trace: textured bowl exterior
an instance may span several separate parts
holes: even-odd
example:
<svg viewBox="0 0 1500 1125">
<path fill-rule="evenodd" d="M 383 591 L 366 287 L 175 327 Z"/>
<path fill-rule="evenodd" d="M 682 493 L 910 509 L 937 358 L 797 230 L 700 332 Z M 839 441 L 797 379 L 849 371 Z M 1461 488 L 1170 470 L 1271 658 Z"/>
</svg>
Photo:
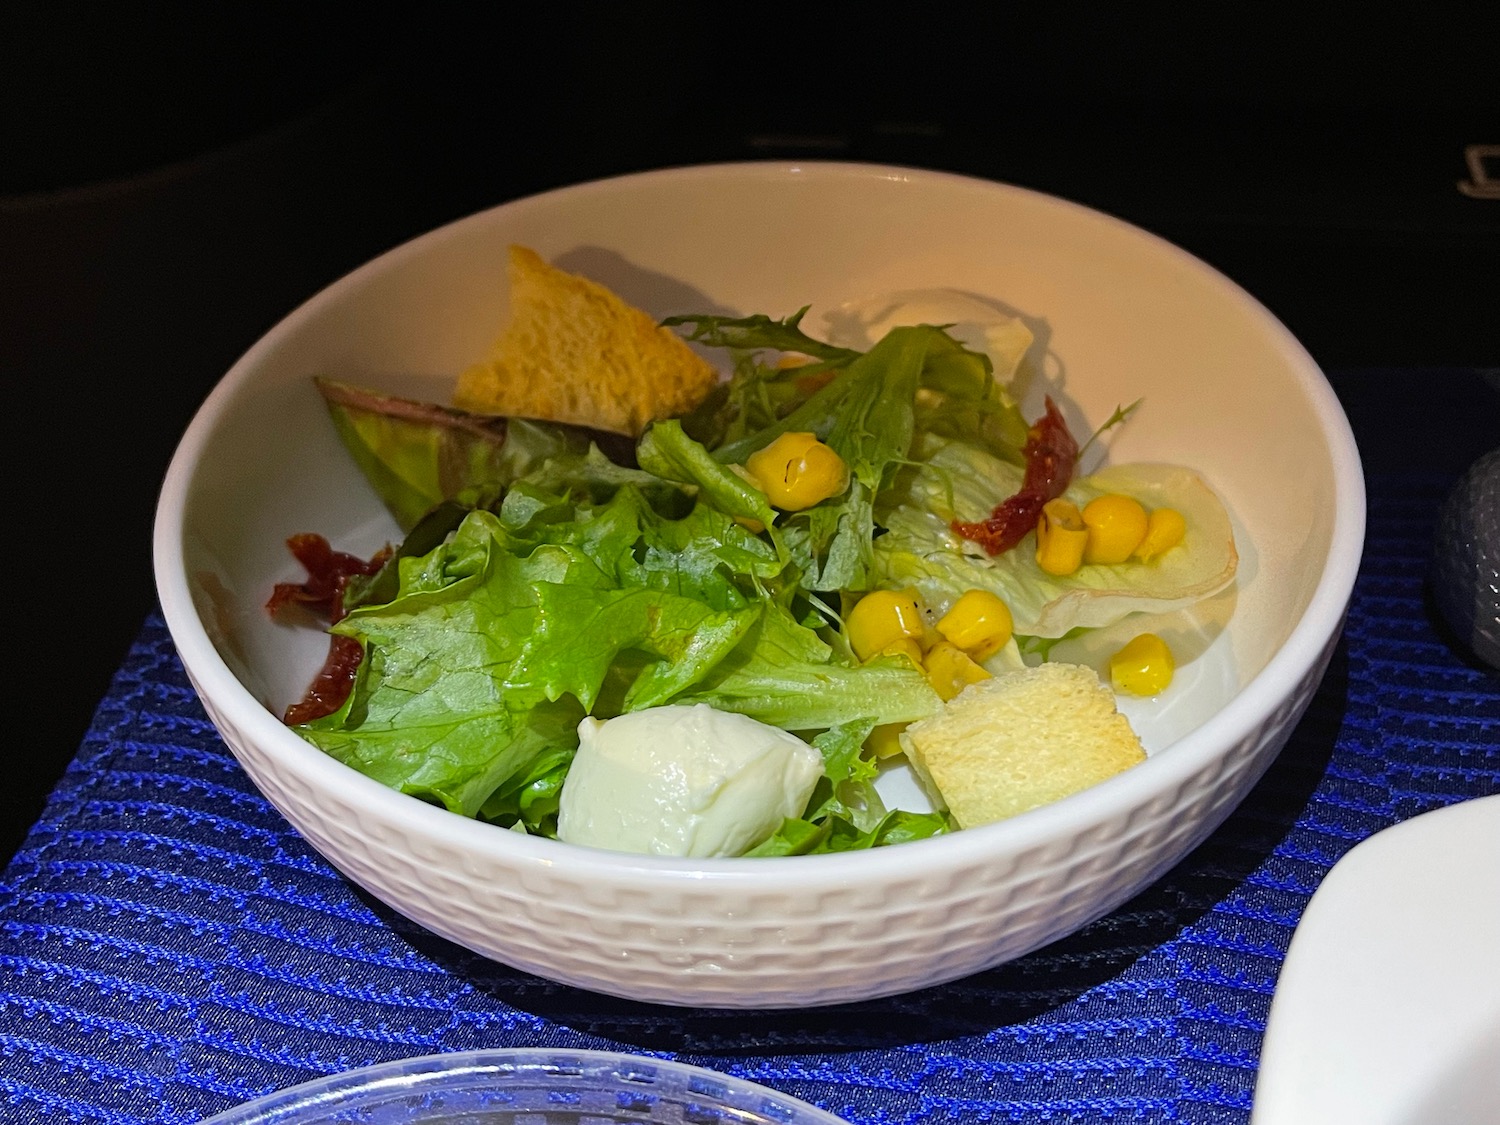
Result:
<svg viewBox="0 0 1500 1125">
<path fill-rule="evenodd" d="M 1306 708 L 1325 670 L 1331 644 L 1266 725 L 1139 805 L 1081 831 L 1006 856 L 929 856 L 905 878 L 858 885 L 840 871 L 797 870 L 792 882 L 770 868 L 805 860 L 768 863 L 762 877 L 721 881 L 662 879 L 648 871 L 610 881 L 564 863 L 517 864 L 502 857 L 482 857 L 422 830 L 422 825 L 380 816 L 355 794 L 319 787 L 287 773 L 205 697 L 207 709 L 226 742 L 269 801 L 346 876 L 414 921 L 473 951 L 545 978 L 607 994 L 663 1004 L 739 1008 L 775 1008 L 831 1004 L 901 993 L 950 981 L 1018 958 L 1072 932 L 1125 901 L 1156 880 L 1224 820 L 1274 759 Z"/>
<path fill-rule="evenodd" d="M 526 207 L 455 224 L 366 267 L 289 317 L 231 371 L 191 425 L 169 472 L 158 511 L 155 548 L 159 597 L 182 661 L 214 724 L 256 785 L 300 833 L 345 875 L 402 914 L 478 953 L 548 979 L 634 1000 L 725 1008 L 797 1007 L 863 1000 L 951 981 L 1026 954 L 1110 911 L 1157 879 L 1222 822 L 1271 763 L 1309 703 L 1332 653 L 1357 568 L 1364 527 L 1363 481 L 1347 423 L 1316 367 L 1268 313 L 1203 264 L 1117 221 L 1018 189 L 936 174 L 845 166 L 776 168 L 748 165 L 652 173 L 620 180 L 622 199 L 686 192 L 686 199 L 760 198 L 760 185 L 810 192 L 880 182 L 877 215 L 917 219 L 951 202 L 1052 214 L 1086 260 L 1096 230 L 1167 260 L 1169 282 L 1191 297 L 1200 283 L 1244 317 L 1239 329 L 1262 342 L 1309 405 L 1258 398 L 1258 380 L 1244 392 L 1284 436 L 1295 422 L 1329 468 L 1329 495 L 1310 501 L 1310 518 L 1279 535 L 1257 535 L 1237 616 L 1260 623 L 1281 613 L 1274 652 L 1248 657 L 1235 648 L 1227 661 L 1254 659 L 1226 703 L 1137 767 L 1093 789 L 1008 821 L 909 845 L 840 855 L 751 860 L 676 860 L 579 848 L 493 829 L 393 792 L 318 752 L 279 724 L 258 681 L 290 660 L 280 635 L 235 637 L 233 601 L 215 602 L 220 582 L 203 577 L 214 558 L 277 547 L 259 527 L 240 534 L 228 516 L 217 520 L 210 545 L 197 544 L 204 515 L 257 497 L 235 493 L 242 459 L 258 456 L 262 426 L 288 410 L 292 374 L 274 372 L 277 357 L 315 330 L 333 343 L 314 360 L 337 363 L 343 341 L 380 330 L 391 314 L 360 288 L 401 274 L 426 247 L 451 252 L 488 221 L 519 241 L 545 229 Z M 270 488 L 291 488 L 307 472 L 348 473 L 333 443 L 324 441 L 302 461 L 269 469 Z M 614 202 L 615 186 L 607 182 L 536 199 L 550 224 L 580 200 Z M 1299 471 L 1283 454 L 1241 473 L 1255 485 L 1272 471 Z M 1251 516 L 1286 506 L 1252 489 L 1237 499 Z M 607 223 L 577 223 L 579 239 L 599 238 Z M 1265 588 L 1270 573 L 1290 575 L 1288 591 Z M 1273 457 L 1276 434 L 1249 447 Z M 255 560 L 241 569 L 257 582 L 264 564 Z M 1208 457 L 1213 436 L 1190 435 Z"/>
</svg>

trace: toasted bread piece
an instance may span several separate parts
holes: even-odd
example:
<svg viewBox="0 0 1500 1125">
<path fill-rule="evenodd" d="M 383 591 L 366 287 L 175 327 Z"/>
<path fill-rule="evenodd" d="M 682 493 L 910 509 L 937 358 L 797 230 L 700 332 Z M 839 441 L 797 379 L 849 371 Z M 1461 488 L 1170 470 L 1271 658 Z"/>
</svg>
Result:
<svg viewBox="0 0 1500 1125">
<path fill-rule="evenodd" d="M 935 716 L 912 724 L 901 735 L 902 746 L 921 780 L 963 829 L 1006 818 L 1062 798 L 1104 780 L 1146 759 L 1145 751 L 1125 716 L 1117 711 L 1112 691 L 1085 665 L 1048 663 L 1010 672 L 970 685 Z"/>
<path fill-rule="evenodd" d="M 514 245 L 510 249 L 511 320 L 498 339 L 488 361 L 474 365 L 460 374 L 453 405 L 468 412 L 568 422 L 637 437 L 653 420 L 681 415 L 705 398 L 717 379 L 715 370 L 677 335 L 602 285 L 551 266 L 533 250 Z"/>
</svg>

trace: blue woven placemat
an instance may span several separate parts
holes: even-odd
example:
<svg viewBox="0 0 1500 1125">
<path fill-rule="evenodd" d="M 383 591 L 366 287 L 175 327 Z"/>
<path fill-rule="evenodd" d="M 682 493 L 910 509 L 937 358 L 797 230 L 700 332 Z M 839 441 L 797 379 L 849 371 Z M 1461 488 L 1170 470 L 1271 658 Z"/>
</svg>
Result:
<svg viewBox="0 0 1500 1125">
<path fill-rule="evenodd" d="M 1372 832 L 1440 805 L 1500 791 L 1500 680 L 1452 653 L 1431 623 L 1423 594 L 1433 520 L 1446 478 L 1405 476 L 1371 480 L 1368 546 L 1344 636 L 1322 688 L 1279 761 L 1219 832 L 1143 895 L 1072 937 L 1002 968 L 917 994 L 835 1008 L 775 1014 L 680 1010 L 611 999 L 539 980 L 475 957 L 397 916 L 344 881 L 259 796 L 205 720 L 158 617 L 148 620 L 68 772 L 0 882 L 0 1120 L 182 1124 L 310 1078 L 386 1059 L 481 1047 L 570 1046 L 657 1054 L 732 1073 L 815 1103 L 857 1124 L 931 1122 L 1247 1121 L 1265 1018 L 1281 959 L 1307 900 L 1333 862 Z"/>
</svg>

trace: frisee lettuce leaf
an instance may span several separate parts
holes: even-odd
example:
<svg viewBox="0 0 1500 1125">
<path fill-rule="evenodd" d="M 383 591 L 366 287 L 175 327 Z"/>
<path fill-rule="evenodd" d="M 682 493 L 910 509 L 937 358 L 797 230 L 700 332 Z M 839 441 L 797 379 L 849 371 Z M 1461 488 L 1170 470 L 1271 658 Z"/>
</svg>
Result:
<svg viewBox="0 0 1500 1125">
<path fill-rule="evenodd" d="M 857 729 L 931 714 L 940 701 L 912 667 L 855 668 L 801 620 L 809 615 L 777 549 L 701 496 L 685 516 L 660 512 L 635 481 L 622 482 L 604 500 L 584 487 L 575 494 L 551 492 L 529 479 L 516 482 L 496 511 L 472 510 L 448 539 L 425 555 L 400 558 L 396 593 L 387 603 L 358 605 L 333 630 L 361 641 L 367 654 L 352 693 L 340 711 L 297 729 L 331 755 L 393 787 L 463 814 L 555 832 L 555 796 L 577 742 L 576 725 L 586 712 L 601 718 L 673 702 L 706 702 L 784 727 Z M 854 810 L 870 800 L 841 739 L 839 810 Z M 686 445 L 675 448 L 681 464 L 704 466 Z M 725 470 L 710 461 L 709 477 Z"/>
<path fill-rule="evenodd" d="M 786 432 L 811 432 L 832 448 L 851 470 L 848 490 L 807 510 L 784 516 L 778 524 L 794 552 L 807 589 L 820 591 L 865 590 L 873 587 L 872 546 L 876 533 L 875 501 L 910 455 L 913 438 L 920 426 L 967 437 L 1019 461 L 1026 428 L 1013 401 L 995 382 L 989 358 L 969 350 L 937 326 L 895 327 L 866 352 L 814 346 L 800 329 L 801 313 L 780 323 L 764 317 L 725 322 L 722 318 L 678 318 L 698 325 L 693 338 L 727 346 L 785 347 L 824 357 L 831 379 L 810 382 L 807 397 L 761 428 L 726 441 L 712 451 L 715 461 L 738 465 Z M 737 368 L 736 379 L 749 385 L 764 385 L 771 379 L 762 368 Z M 793 369 L 806 380 L 805 369 Z"/>
<path fill-rule="evenodd" d="M 778 321 L 764 314 L 736 317 L 693 314 L 668 317 L 661 323 L 668 327 L 693 326 L 685 335 L 687 339 L 709 346 L 741 350 L 765 349 L 803 354 L 830 363 L 846 363 L 858 356 L 859 352 L 820 341 L 805 334 L 799 326 L 811 306 L 804 306 L 798 312 Z"/>
</svg>

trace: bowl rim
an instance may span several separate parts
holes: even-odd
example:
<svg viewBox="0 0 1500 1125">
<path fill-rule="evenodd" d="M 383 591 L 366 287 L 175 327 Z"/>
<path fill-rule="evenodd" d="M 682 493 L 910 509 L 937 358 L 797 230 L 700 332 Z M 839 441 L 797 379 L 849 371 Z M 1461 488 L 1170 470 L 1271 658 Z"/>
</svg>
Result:
<svg viewBox="0 0 1500 1125">
<path fill-rule="evenodd" d="M 375 1090 L 412 1094 L 468 1073 L 479 1076 L 521 1067 L 566 1067 L 586 1071 L 619 1070 L 627 1066 L 664 1072 L 677 1084 L 703 1097 L 702 1092 L 690 1086 L 692 1082 L 722 1084 L 726 1092 L 741 1099 L 775 1099 L 777 1111 L 794 1110 L 805 1125 L 848 1125 L 843 1119 L 822 1108 L 774 1088 L 729 1073 L 667 1057 L 631 1052 L 581 1048 L 532 1046 L 488 1048 L 437 1053 L 383 1061 L 330 1074 L 264 1094 L 205 1119 L 201 1125 L 290 1125 L 295 1119 L 287 1115 L 345 1106 L 350 1097 Z M 645 1091 L 652 1088 L 644 1083 L 635 1088 Z"/>
<path fill-rule="evenodd" d="M 727 881 L 768 892 L 785 888 L 789 878 L 835 883 L 878 875 L 917 876 L 938 866 L 962 866 L 1046 846 L 1120 817 L 1195 775 L 1223 751 L 1261 730 L 1305 678 L 1318 671 L 1341 627 L 1362 556 L 1366 503 L 1362 463 L 1347 417 L 1321 369 L 1284 324 L 1242 287 L 1188 251 L 1138 226 L 1091 207 L 1029 188 L 957 173 L 875 163 L 769 160 L 682 165 L 601 178 L 520 197 L 451 221 L 385 251 L 321 289 L 271 327 L 224 374 L 193 416 L 170 461 L 158 499 L 153 532 L 153 567 L 162 614 L 182 662 L 202 690 L 240 731 L 311 784 L 330 787 L 385 819 L 394 819 L 436 844 L 513 864 L 550 865 L 566 847 L 570 864 L 608 879 Z M 680 858 L 607 851 L 513 832 L 457 815 L 384 786 L 322 752 L 296 735 L 254 697 L 219 655 L 193 604 L 184 555 L 185 524 L 193 473 L 229 403 L 280 341 L 339 299 L 345 289 L 399 265 L 437 241 L 455 238 L 501 214 L 572 196 L 611 191 L 626 185 L 745 176 L 846 178 L 941 183 L 964 190 L 1009 195 L 1108 225 L 1140 239 L 1245 307 L 1273 339 L 1302 386 L 1328 446 L 1334 484 L 1334 509 L 1328 556 L 1306 607 L 1273 657 L 1219 711 L 1136 767 L 1054 803 L 1013 818 L 896 847 L 809 856 Z"/>
</svg>

